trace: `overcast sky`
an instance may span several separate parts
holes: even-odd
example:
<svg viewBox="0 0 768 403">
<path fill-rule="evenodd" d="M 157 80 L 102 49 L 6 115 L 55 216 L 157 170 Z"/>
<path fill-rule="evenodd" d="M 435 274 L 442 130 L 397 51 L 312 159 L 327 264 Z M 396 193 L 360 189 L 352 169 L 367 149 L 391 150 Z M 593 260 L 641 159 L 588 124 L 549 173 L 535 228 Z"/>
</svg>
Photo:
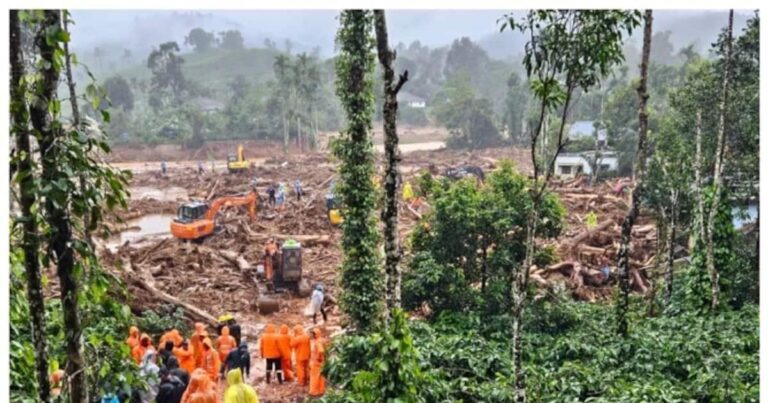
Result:
<svg viewBox="0 0 768 403">
<path fill-rule="evenodd" d="M 290 37 L 296 51 L 307 51 L 320 46 L 323 56 L 330 56 L 333 52 L 334 38 L 338 25 L 336 10 L 298 10 L 280 11 L 276 10 L 212 11 L 205 10 L 175 11 L 106 10 L 98 11 L 72 10 L 76 24 L 73 30 L 73 48 L 81 52 L 91 51 L 95 46 L 122 47 L 142 55 L 158 44 L 170 40 L 178 41 L 182 46 L 184 37 L 192 28 L 199 27 L 209 30 L 237 29 L 241 31 L 248 46 L 261 46 L 265 38 L 271 38 L 283 49 L 285 39 Z M 474 40 L 492 39 L 499 34 L 497 20 L 510 10 L 395 10 L 387 12 L 391 43 L 419 41 L 430 46 L 440 46 L 448 44 L 454 39 L 467 35 Z M 727 20 L 727 11 L 655 11 L 654 30 L 673 30 L 672 39 L 677 48 L 695 41 L 698 46 L 706 48 Z M 736 29 L 740 30 L 751 11 L 746 10 L 737 12 Z"/>
</svg>

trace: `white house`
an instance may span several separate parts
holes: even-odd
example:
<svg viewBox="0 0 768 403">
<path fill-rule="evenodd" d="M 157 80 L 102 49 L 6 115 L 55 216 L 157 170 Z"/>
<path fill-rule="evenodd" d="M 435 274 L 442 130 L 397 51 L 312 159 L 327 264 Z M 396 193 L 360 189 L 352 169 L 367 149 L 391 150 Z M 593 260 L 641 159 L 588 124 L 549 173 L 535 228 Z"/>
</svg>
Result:
<svg viewBox="0 0 768 403">
<path fill-rule="evenodd" d="M 572 177 L 578 174 L 592 175 L 592 166 L 591 161 L 595 160 L 595 151 L 588 151 L 581 153 L 563 153 L 558 156 L 555 162 L 555 175 L 565 178 Z M 615 152 L 609 151 L 602 151 L 597 158 L 597 162 L 600 166 L 599 172 L 606 172 L 618 170 L 618 158 Z"/>
</svg>

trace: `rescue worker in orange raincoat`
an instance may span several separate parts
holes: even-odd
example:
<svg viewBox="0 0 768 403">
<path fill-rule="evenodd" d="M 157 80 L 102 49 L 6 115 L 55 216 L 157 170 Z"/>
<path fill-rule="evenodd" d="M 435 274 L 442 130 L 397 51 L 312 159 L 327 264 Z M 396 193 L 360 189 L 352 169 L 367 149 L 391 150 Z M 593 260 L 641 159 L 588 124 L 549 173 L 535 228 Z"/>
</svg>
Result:
<svg viewBox="0 0 768 403">
<path fill-rule="evenodd" d="M 202 369 L 196 369 L 191 376 L 190 382 L 181 399 L 181 403 L 192 403 L 192 397 L 197 394 L 202 395 L 211 400 L 203 400 L 203 402 L 214 402 L 218 403 L 220 401 L 213 385 L 207 373 Z"/>
<path fill-rule="evenodd" d="M 266 361 L 266 380 L 269 384 L 271 380 L 271 371 L 275 372 L 279 383 L 283 384 L 283 377 L 280 348 L 278 344 L 277 335 L 273 324 L 267 324 L 264 332 L 261 337 L 260 346 L 260 352 L 262 356 Z"/>
<path fill-rule="evenodd" d="M 325 379 L 322 374 L 322 369 L 325 359 L 325 347 L 321 332 L 319 328 L 314 328 L 313 333 L 314 345 L 312 349 L 309 366 L 310 370 L 310 378 L 309 395 L 313 397 L 323 396 L 325 390 Z"/>
<path fill-rule="evenodd" d="M 179 362 L 179 366 L 186 371 L 191 374 L 195 369 L 195 365 L 194 352 L 192 349 L 188 340 L 184 340 L 179 347 L 175 348 L 173 352 Z"/>
<path fill-rule="evenodd" d="M 230 330 L 228 326 L 223 326 L 221 330 L 221 335 L 217 339 L 217 350 L 219 354 L 220 362 L 224 362 L 228 354 L 232 349 L 237 347 L 235 338 L 230 335 Z"/>
<path fill-rule="evenodd" d="M 50 374 L 51 396 L 55 398 L 59 396 L 61 392 L 62 386 L 62 381 L 65 375 L 65 370 L 59 369 Z"/>
<path fill-rule="evenodd" d="M 189 396 L 188 403 L 217 403 L 216 397 L 215 393 L 211 392 L 196 392 Z"/>
<path fill-rule="evenodd" d="M 208 336 L 203 323 L 197 322 L 195 325 L 195 330 L 193 334 L 190 339 L 195 363 L 195 368 L 199 368 L 202 366 L 203 340 Z"/>
<path fill-rule="evenodd" d="M 126 340 L 126 343 L 129 347 L 131 351 L 139 344 L 139 329 L 135 326 L 131 326 L 129 330 L 129 336 Z"/>
<path fill-rule="evenodd" d="M 277 244 L 273 238 L 270 238 L 267 243 L 265 247 L 264 262 L 266 278 L 270 283 L 273 279 L 273 272 L 274 258 L 277 252 L 278 248 Z"/>
<path fill-rule="evenodd" d="M 221 363 L 219 356 L 215 349 L 214 349 L 210 338 L 205 338 L 203 342 L 203 364 L 201 368 L 205 370 L 213 384 L 216 386 L 219 378 L 220 367 Z"/>
<path fill-rule="evenodd" d="M 181 345 L 183 338 L 177 329 L 166 329 L 165 333 L 161 336 L 158 346 L 165 346 L 166 341 L 172 341 L 174 346 L 177 347 Z"/>
<path fill-rule="evenodd" d="M 291 349 L 295 352 L 296 366 L 296 373 L 299 384 L 303 386 L 307 386 L 307 377 L 309 369 L 310 350 L 311 352 L 309 335 L 305 333 L 304 328 L 298 323 L 294 328 L 294 335 L 291 339 Z"/>
<path fill-rule="evenodd" d="M 143 358 L 145 354 L 148 350 L 154 350 L 154 347 L 152 345 L 151 340 L 148 334 L 143 333 L 137 346 L 132 349 L 132 355 L 137 364 L 141 364 Z"/>
<path fill-rule="evenodd" d="M 280 351 L 281 359 L 281 365 L 283 372 L 285 381 L 289 382 L 293 382 L 292 358 L 291 341 L 291 337 L 289 333 L 289 327 L 283 323 L 280 328 L 280 332 L 277 336 L 278 347 Z"/>
</svg>

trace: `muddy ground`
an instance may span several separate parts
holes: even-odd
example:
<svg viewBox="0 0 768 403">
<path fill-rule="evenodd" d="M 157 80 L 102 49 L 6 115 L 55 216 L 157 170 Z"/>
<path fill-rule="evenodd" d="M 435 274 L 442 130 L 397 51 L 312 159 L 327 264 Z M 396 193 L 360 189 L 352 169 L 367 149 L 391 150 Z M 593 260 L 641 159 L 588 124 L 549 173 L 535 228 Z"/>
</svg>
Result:
<svg viewBox="0 0 768 403">
<path fill-rule="evenodd" d="M 126 281 L 133 296 L 129 303 L 136 314 L 166 303 L 142 285 L 148 283 L 157 289 L 216 317 L 226 312 L 232 313 L 242 325 L 244 337 L 251 343 L 253 373 L 250 382 L 257 387 L 262 403 L 302 400 L 307 390 L 296 385 L 266 385 L 263 380 L 263 362 L 258 355 L 258 336 L 265 323 L 313 326 L 312 320 L 303 314 L 309 300 L 287 292 L 270 296 L 280 302 L 279 312 L 263 315 L 256 309 L 255 300 L 264 290 L 255 277 L 253 268 L 261 262 L 266 237 L 287 235 L 316 237 L 303 245 L 303 271 L 311 284 L 322 282 L 331 298 L 338 296 L 337 275 L 341 262 L 340 229 L 328 223 L 323 197 L 337 169 L 325 152 L 283 155 L 278 146 L 248 144 L 245 153 L 261 157 L 247 174 L 230 174 L 220 167 L 198 174 L 194 165 L 177 163 L 169 158 L 169 173 L 161 176 L 158 163 L 139 163 L 130 185 L 132 194 L 128 209 L 120 212 L 104 226 L 114 234 L 101 233 L 99 241 L 103 263 Z M 612 182 L 592 188 L 576 181 L 552 183 L 562 197 L 568 212 L 566 229 L 561 237 L 553 242 L 564 265 L 535 269 L 533 279 L 544 289 L 557 282 L 571 289 L 574 298 L 592 301 L 608 297 L 613 283 L 602 281 L 597 273 L 601 256 L 614 257 L 617 250 L 619 226 L 626 210 L 626 196 L 612 194 Z M 210 200 L 220 196 L 248 192 L 255 177 L 262 198 L 266 199 L 265 187 L 270 183 L 284 182 L 289 190 L 286 210 L 278 212 L 261 203 L 256 220 L 251 221 L 242 207 L 225 208 L 217 219 L 222 230 L 198 245 L 171 238 L 168 226 L 179 204 L 189 199 Z M 445 150 L 428 150 L 403 153 L 402 170 L 405 180 L 412 180 L 423 171 L 470 163 L 491 171 L 502 158 L 513 160 L 522 172 L 531 172 L 527 151 L 512 147 L 468 152 Z M 644 237 L 632 251 L 632 264 L 639 274 L 634 283 L 637 290 L 642 291 L 645 274 L 642 268 L 649 260 L 655 241 L 655 226 L 642 214 L 637 226 Z M 336 335 L 343 330 L 343 316 L 334 305 L 329 312 L 329 321 L 320 325 L 327 334 Z M 401 205 L 400 215 L 400 237 L 406 237 L 417 220 L 417 214 Z M 290 185 L 297 179 L 301 180 L 306 193 L 303 200 L 297 201 Z M 587 226 L 585 216 L 593 211 L 601 225 L 596 229 Z M 117 151 L 112 162 L 122 159 L 133 161 L 135 156 Z M 248 267 L 241 267 L 236 258 L 244 260 Z M 155 155 L 143 152 L 150 161 Z M 190 155 L 177 155 L 187 160 Z M 191 315 L 190 320 L 201 320 Z"/>
</svg>

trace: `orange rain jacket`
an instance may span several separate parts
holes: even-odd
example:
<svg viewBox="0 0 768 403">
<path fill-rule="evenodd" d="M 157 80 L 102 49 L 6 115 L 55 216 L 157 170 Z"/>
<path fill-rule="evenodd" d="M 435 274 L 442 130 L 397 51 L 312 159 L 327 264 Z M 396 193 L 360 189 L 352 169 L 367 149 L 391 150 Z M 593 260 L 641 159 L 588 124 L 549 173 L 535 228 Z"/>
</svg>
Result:
<svg viewBox="0 0 768 403">
<path fill-rule="evenodd" d="M 200 336 L 206 337 L 207 333 L 205 329 L 205 324 L 198 322 L 195 325 L 195 330 L 191 338 L 191 342 L 190 347 L 192 347 L 193 355 L 195 364 L 195 368 L 201 368 L 202 364 L 203 345 L 202 343 L 203 341 Z"/>
<path fill-rule="evenodd" d="M 322 367 L 325 360 L 325 350 L 324 341 L 322 338 L 322 334 L 319 328 L 315 328 L 313 331 L 315 335 L 314 347 L 311 353 L 310 364 L 310 379 L 309 396 L 322 396 L 325 391 L 325 379 L 322 375 Z"/>
<path fill-rule="evenodd" d="M 280 328 L 280 333 L 276 336 L 278 347 L 281 357 L 281 364 L 285 381 L 292 382 L 293 378 L 291 346 L 291 337 L 289 333 L 289 327 L 283 323 Z"/>
<path fill-rule="evenodd" d="M 141 362 L 145 354 L 149 349 L 154 350 L 154 347 L 152 345 L 151 340 L 148 334 L 144 333 L 141 336 L 139 344 L 132 349 L 132 355 L 134 359 L 137 364 L 141 364 Z"/>
<path fill-rule="evenodd" d="M 136 347 L 139 343 L 139 329 L 135 326 L 131 326 L 129 330 L 129 336 L 126 340 L 126 343 L 132 351 L 134 347 Z"/>
<path fill-rule="evenodd" d="M 214 350 L 210 338 L 206 338 L 203 343 L 208 349 L 203 348 L 203 364 L 202 369 L 204 369 L 215 387 L 217 384 L 221 367 L 221 361 L 219 360 L 219 356 L 215 349 Z"/>
<path fill-rule="evenodd" d="M 181 346 L 173 349 L 173 353 L 176 357 L 179 362 L 179 366 L 186 371 L 191 374 L 195 369 L 194 351 L 191 346 L 191 342 L 187 341 L 187 348 L 185 349 Z"/>
<path fill-rule="evenodd" d="M 232 349 L 237 347 L 236 342 L 234 337 L 230 335 L 230 330 L 228 326 L 223 326 L 221 330 L 221 335 L 217 339 L 217 348 L 219 356 L 221 362 L 225 362 L 228 354 Z"/>
<path fill-rule="evenodd" d="M 211 381 L 207 373 L 201 369 L 197 369 L 191 373 L 190 383 L 182 396 L 181 403 L 192 403 L 196 401 L 192 398 L 201 399 L 195 395 L 204 397 L 203 400 L 196 400 L 205 403 L 216 403 L 220 402 L 214 386 Z"/>
<path fill-rule="evenodd" d="M 281 358 L 279 346 L 277 340 L 277 335 L 275 331 L 274 325 L 268 323 L 264 332 L 261 337 L 260 350 L 262 357 L 266 359 L 270 359 Z"/>
<path fill-rule="evenodd" d="M 291 339 L 291 347 L 295 353 L 296 363 L 296 373 L 298 381 L 302 386 L 307 384 L 308 367 L 310 356 L 310 337 L 305 333 L 304 328 L 298 324 L 294 326 L 294 335 Z"/>
<path fill-rule="evenodd" d="M 183 340 L 183 338 L 177 329 L 172 329 L 161 336 L 160 340 L 158 345 L 161 349 L 165 347 L 166 341 L 173 341 L 175 347 L 181 346 L 180 345 Z"/>
</svg>

